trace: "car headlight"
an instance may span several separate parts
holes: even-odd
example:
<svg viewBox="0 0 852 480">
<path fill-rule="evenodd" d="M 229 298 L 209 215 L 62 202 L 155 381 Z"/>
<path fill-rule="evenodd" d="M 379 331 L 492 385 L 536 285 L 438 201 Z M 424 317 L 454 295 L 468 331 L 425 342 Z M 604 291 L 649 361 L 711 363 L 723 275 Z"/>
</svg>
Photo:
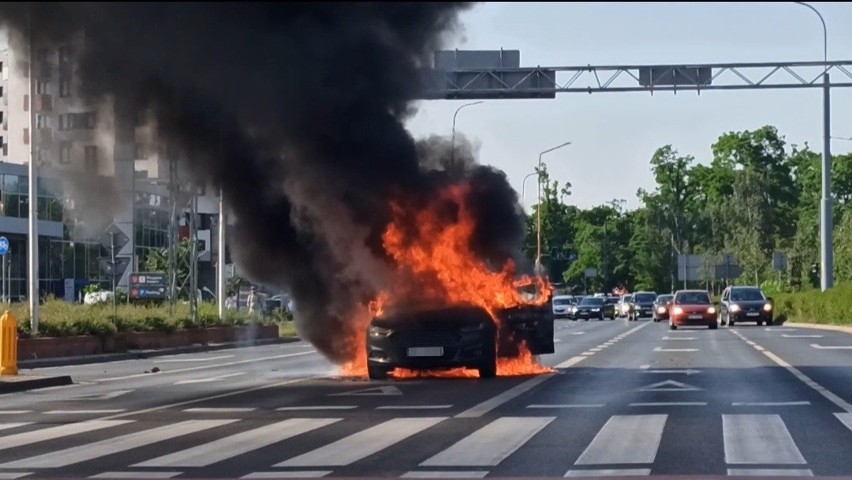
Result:
<svg viewBox="0 0 852 480">
<path fill-rule="evenodd" d="M 716 312 L 716 311 L 715 307 L 709 307 L 707 311 L 708 314 L 715 314 Z"/>
<path fill-rule="evenodd" d="M 578 308 L 576 307 L 572 307 L 571 310 L 572 313 L 576 313 L 578 312 Z"/>
<path fill-rule="evenodd" d="M 683 314 L 683 309 L 680 307 L 675 307 L 672 312 L 675 315 L 679 315 Z"/>
<path fill-rule="evenodd" d="M 735 304 L 730 306 L 730 311 L 735 313 L 736 312 L 740 311 L 741 309 L 739 305 L 738 305 Z"/>
<path fill-rule="evenodd" d="M 661 314 L 665 313 L 666 312 L 666 308 L 664 307 L 659 307 L 657 310 L 658 313 Z"/>
<path fill-rule="evenodd" d="M 592 311 L 595 312 L 599 312 L 600 310 L 600 308 L 593 308 Z"/>
<path fill-rule="evenodd" d="M 772 306 L 770 303 L 766 303 L 763 308 L 764 311 L 768 312 L 772 310 Z"/>
<path fill-rule="evenodd" d="M 371 325 L 368 330 L 369 335 L 376 336 L 388 336 L 391 334 L 391 330 L 389 329 L 373 325 Z"/>
</svg>

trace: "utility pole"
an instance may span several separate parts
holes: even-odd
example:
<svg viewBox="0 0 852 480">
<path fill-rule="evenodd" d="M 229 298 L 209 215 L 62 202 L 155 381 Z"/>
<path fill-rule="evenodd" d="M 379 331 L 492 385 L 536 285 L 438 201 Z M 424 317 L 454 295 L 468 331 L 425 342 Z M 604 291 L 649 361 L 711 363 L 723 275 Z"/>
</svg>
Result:
<svg viewBox="0 0 852 480">
<path fill-rule="evenodd" d="M 117 317 L 117 308 L 116 275 L 117 269 L 115 251 L 115 232 L 110 230 L 110 245 L 111 277 L 113 312 L 113 322 Z"/>
<path fill-rule="evenodd" d="M 34 43 L 32 20 L 28 17 L 29 55 L 28 76 L 29 124 L 30 142 L 28 166 L 28 209 L 29 213 L 28 222 L 28 296 L 31 332 L 34 334 L 38 332 L 39 322 L 39 279 L 37 209 L 37 167 L 34 154 L 35 148 L 34 112 L 36 103 L 34 97 L 34 77 L 35 71 L 33 67 L 34 56 L 33 51 Z"/>
<path fill-rule="evenodd" d="M 220 318 L 225 318 L 226 311 L 225 306 L 226 287 L 225 282 L 225 272 L 226 248 L 225 229 L 224 194 L 223 188 L 220 187 L 219 192 L 218 239 L 217 276 L 217 290 L 218 312 Z"/>
<path fill-rule="evenodd" d="M 198 289 L 197 280 L 197 232 L 196 219 L 198 196 L 198 190 L 196 182 L 192 181 L 191 184 L 192 197 L 190 205 L 189 233 L 190 245 L 190 300 L 191 320 L 193 324 L 197 324 L 198 318 L 198 302 L 197 293 Z"/>
<path fill-rule="evenodd" d="M 179 189 L 177 182 L 177 167 L 176 160 L 171 152 L 169 154 L 169 193 L 171 201 L 171 208 L 169 226 L 168 274 L 169 284 L 169 310 L 170 316 L 174 316 L 174 311 L 176 300 L 177 254 L 178 234 L 176 220 Z"/>
</svg>

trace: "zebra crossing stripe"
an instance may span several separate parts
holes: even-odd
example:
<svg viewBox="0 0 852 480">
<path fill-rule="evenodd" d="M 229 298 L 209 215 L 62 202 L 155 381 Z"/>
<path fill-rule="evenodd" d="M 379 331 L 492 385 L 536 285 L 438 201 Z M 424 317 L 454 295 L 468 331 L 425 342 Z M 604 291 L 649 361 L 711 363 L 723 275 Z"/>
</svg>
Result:
<svg viewBox="0 0 852 480">
<path fill-rule="evenodd" d="M 554 420 L 557 417 L 503 417 L 492 422 L 443 451 L 423 462 L 419 465 L 432 467 L 441 466 L 496 466 Z"/>
<path fill-rule="evenodd" d="M 11 469 L 27 469 L 58 468 L 145 446 L 173 438 L 190 434 L 235 422 L 238 420 L 191 420 L 142 431 L 58 451 L 0 464 L 0 468 Z"/>
<path fill-rule="evenodd" d="M 346 466 L 374 454 L 432 426 L 446 419 L 448 417 L 416 417 L 414 418 L 396 418 L 351 435 L 342 439 L 275 465 L 275 467 L 307 467 L 330 466 Z"/>
<path fill-rule="evenodd" d="M 776 414 L 723 414 L 722 419 L 725 459 L 727 464 L 805 464 L 806 462 L 780 416 Z"/>
<path fill-rule="evenodd" d="M 204 444 L 132 465 L 132 467 L 204 467 L 287 439 L 338 422 L 340 418 L 294 418 L 275 423 L 226 437 Z"/>
<path fill-rule="evenodd" d="M 628 464 L 650 464 L 654 463 L 661 441 L 668 414 L 651 414 L 647 415 L 613 415 L 601 429 L 577 460 L 575 465 Z"/>
<path fill-rule="evenodd" d="M 0 451 L 7 449 L 14 448 L 77 434 L 84 433 L 129 423 L 134 422 L 131 420 L 93 420 L 74 423 L 52 427 L 0 437 Z"/>
</svg>

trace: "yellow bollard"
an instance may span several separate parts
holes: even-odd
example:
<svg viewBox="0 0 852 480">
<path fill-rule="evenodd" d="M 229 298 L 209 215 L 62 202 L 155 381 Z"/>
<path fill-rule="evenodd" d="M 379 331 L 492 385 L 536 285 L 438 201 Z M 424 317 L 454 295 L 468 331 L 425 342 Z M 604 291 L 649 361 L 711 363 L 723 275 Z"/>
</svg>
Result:
<svg viewBox="0 0 852 480">
<path fill-rule="evenodd" d="M 17 364 L 17 320 L 13 314 L 7 310 L 0 318 L 0 375 L 18 375 Z"/>
</svg>

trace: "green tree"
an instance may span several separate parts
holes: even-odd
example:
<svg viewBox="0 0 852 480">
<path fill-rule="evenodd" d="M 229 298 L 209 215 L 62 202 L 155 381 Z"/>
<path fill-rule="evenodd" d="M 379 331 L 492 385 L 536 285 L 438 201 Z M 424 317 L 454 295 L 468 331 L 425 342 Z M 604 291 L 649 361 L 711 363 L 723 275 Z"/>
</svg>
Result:
<svg viewBox="0 0 852 480">
<path fill-rule="evenodd" d="M 183 239 L 178 244 L 176 250 L 177 267 L 176 272 L 176 283 L 178 288 L 177 295 L 180 299 L 189 299 L 191 245 L 188 239 Z M 146 272 L 158 272 L 169 273 L 169 248 L 162 248 L 151 251 L 146 258 L 145 263 Z"/>
</svg>

